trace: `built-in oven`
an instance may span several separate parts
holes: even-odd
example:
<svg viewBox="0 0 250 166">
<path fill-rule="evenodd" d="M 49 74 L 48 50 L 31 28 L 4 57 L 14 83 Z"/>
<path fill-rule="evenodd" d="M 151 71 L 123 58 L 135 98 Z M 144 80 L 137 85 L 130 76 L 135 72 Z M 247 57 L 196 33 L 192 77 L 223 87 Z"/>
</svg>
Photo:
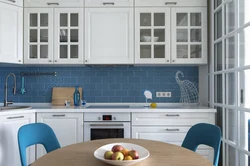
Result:
<svg viewBox="0 0 250 166">
<path fill-rule="evenodd" d="M 88 141 L 92 140 L 110 138 L 130 138 L 131 134 L 131 129 L 130 131 L 131 125 L 131 118 L 130 113 L 119 113 L 115 112 L 105 113 L 98 113 L 94 112 L 90 113 L 88 112 L 84 114 L 84 141 Z"/>
</svg>

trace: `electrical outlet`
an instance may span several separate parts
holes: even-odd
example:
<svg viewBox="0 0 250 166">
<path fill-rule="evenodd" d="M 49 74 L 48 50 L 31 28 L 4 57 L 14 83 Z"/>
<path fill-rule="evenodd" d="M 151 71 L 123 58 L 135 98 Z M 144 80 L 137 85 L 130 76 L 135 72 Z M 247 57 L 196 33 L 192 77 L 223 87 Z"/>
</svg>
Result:
<svg viewBox="0 0 250 166">
<path fill-rule="evenodd" d="M 165 97 L 163 98 L 167 97 L 171 97 L 171 92 L 156 92 L 156 97 Z"/>
</svg>

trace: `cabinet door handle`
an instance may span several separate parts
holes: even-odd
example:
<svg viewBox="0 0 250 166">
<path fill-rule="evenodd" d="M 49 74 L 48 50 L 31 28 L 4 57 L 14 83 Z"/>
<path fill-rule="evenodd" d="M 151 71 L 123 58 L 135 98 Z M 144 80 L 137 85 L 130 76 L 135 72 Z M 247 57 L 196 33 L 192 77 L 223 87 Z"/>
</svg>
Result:
<svg viewBox="0 0 250 166">
<path fill-rule="evenodd" d="M 15 3 L 17 1 L 15 0 L 7 0 L 13 3 Z"/>
<path fill-rule="evenodd" d="M 165 5 L 177 5 L 177 2 L 165 2 Z"/>
<path fill-rule="evenodd" d="M 25 117 L 23 116 L 16 116 L 12 117 L 8 117 L 7 119 L 20 119 Z"/>
<path fill-rule="evenodd" d="M 181 115 L 177 114 L 168 114 L 165 116 L 172 117 L 179 117 Z"/>
<path fill-rule="evenodd" d="M 113 2 L 104 2 L 103 5 L 115 5 L 115 3 Z"/>
<path fill-rule="evenodd" d="M 181 131 L 178 129 L 165 129 L 168 131 Z"/>
<path fill-rule="evenodd" d="M 59 3 L 47 3 L 47 5 L 59 5 Z"/>
<path fill-rule="evenodd" d="M 56 117 L 65 117 L 65 114 L 59 114 L 57 115 L 55 114 L 51 116 Z"/>
<path fill-rule="evenodd" d="M 122 124 L 90 124 L 91 127 L 118 127 L 119 126 L 120 127 L 125 125 Z"/>
</svg>

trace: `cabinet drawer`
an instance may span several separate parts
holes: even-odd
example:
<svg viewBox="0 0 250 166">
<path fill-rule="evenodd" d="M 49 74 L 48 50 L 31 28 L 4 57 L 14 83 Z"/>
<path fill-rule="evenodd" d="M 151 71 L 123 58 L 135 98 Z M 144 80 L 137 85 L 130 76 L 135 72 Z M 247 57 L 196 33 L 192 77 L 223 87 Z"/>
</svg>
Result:
<svg viewBox="0 0 250 166">
<path fill-rule="evenodd" d="M 133 7 L 133 0 L 85 0 L 85 6 L 88 7 L 124 7 L 122 6 L 127 7 Z"/>
<path fill-rule="evenodd" d="M 214 113 L 183 113 L 173 112 L 171 113 L 132 113 L 132 125 L 148 125 L 152 126 L 161 125 L 188 125 L 190 126 L 199 123 L 210 123 L 215 124 Z"/>
<path fill-rule="evenodd" d="M 27 7 L 83 7 L 84 5 L 84 0 L 24 0 L 24 6 Z"/>
<path fill-rule="evenodd" d="M 0 2 L 8 3 L 9 4 L 18 6 L 23 7 L 23 0 L 0 0 Z"/>
<path fill-rule="evenodd" d="M 165 126 L 161 127 L 132 127 L 132 138 L 141 139 L 155 140 L 158 141 L 169 143 L 177 145 L 181 145 L 186 135 L 186 134 L 190 127 L 176 127 L 168 126 Z"/>
<path fill-rule="evenodd" d="M 135 2 L 135 6 L 139 7 L 142 6 L 150 7 L 155 6 L 171 6 L 169 7 L 174 6 L 207 6 L 207 0 L 136 0 Z"/>
</svg>

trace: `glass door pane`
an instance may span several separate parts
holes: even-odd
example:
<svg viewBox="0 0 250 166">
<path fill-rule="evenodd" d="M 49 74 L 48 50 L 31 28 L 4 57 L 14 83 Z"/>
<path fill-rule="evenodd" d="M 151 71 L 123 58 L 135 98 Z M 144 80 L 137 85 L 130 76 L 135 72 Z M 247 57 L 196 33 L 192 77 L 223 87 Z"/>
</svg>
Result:
<svg viewBox="0 0 250 166">
<path fill-rule="evenodd" d="M 250 44 L 250 26 L 249 26 L 245 28 L 241 31 L 240 31 L 238 36 L 239 38 L 239 66 L 242 67 L 240 66 L 245 66 L 250 65 L 250 46 L 249 48 Z"/>
<path fill-rule="evenodd" d="M 151 45 L 141 45 L 140 48 L 140 58 L 143 58 L 141 59 L 146 58 L 151 58 L 152 57 L 151 54 Z"/>
<path fill-rule="evenodd" d="M 236 67 L 235 62 L 235 45 L 236 47 L 235 41 L 235 37 L 233 36 L 225 40 L 226 42 L 225 60 L 225 68 L 228 69 L 234 68 Z"/>
<path fill-rule="evenodd" d="M 151 26 L 151 13 L 140 13 L 140 26 Z"/>
<path fill-rule="evenodd" d="M 226 135 L 226 138 L 236 144 L 237 136 L 237 111 L 230 109 L 226 109 L 225 113 L 226 113 L 225 121 L 226 123 L 226 129 L 227 127 L 226 133 L 227 131 Z"/>
</svg>

